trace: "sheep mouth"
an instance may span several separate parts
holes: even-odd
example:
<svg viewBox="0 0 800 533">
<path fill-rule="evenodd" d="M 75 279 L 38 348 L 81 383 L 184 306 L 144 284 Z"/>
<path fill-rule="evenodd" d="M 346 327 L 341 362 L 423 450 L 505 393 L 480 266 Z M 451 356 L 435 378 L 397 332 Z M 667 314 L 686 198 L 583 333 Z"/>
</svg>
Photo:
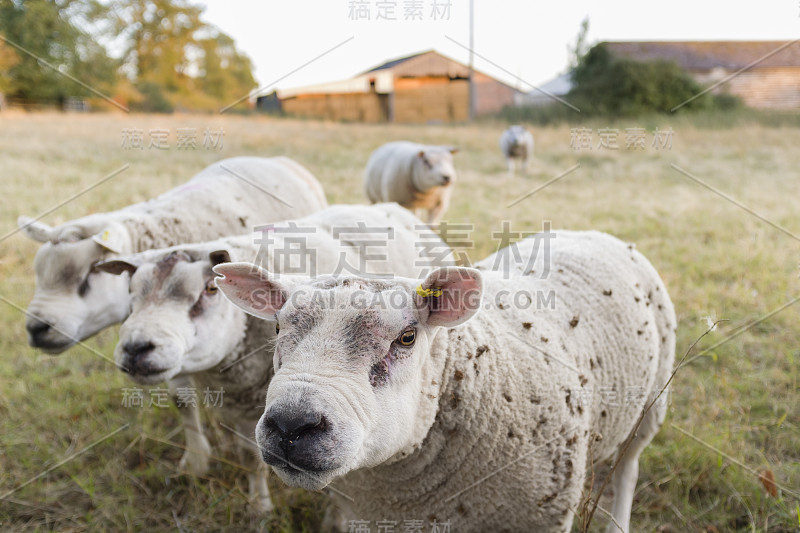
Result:
<svg viewBox="0 0 800 533">
<path fill-rule="evenodd" d="M 53 341 L 49 341 L 38 339 L 31 339 L 29 341 L 30 346 L 38 349 L 50 355 L 57 355 L 62 353 L 77 343 L 76 341 L 69 341 L 63 342 Z"/>
<path fill-rule="evenodd" d="M 282 470 L 291 475 L 304 475 L 316 476 L 325 473 L 328 469 L 321 466 L 310 464 L 299 465 L 295 464 L 290 460 L 281 455 L 283 454 L 261 447 L 260 452 L 263 461 L 274 468 Z"/>
<path fill-rule="evenodd" d="M 151 366 L 150 364 L 138 362 L 139 363 L 125 363 L 119 366 L 120 370 L 128 375 L 136 381 L 145 384 L 149 384 L 161 382 L 169 378 L 169 374 L 174 370 L 171 368 L 163 368 Z"/>
<path fill-rule="evenodd" d="M 330 480 L 330 470 L 326 469 L 319 470 L 312 468 L 302 468 L 288 464 L 278 460 L 271 459 L 268 463 L 278 476 L 288 485 L 301 488 L 308 490 L 320 490 L 329 484 Z M 262 451 L 262 457 L 266 460 Z"/>
</svg>

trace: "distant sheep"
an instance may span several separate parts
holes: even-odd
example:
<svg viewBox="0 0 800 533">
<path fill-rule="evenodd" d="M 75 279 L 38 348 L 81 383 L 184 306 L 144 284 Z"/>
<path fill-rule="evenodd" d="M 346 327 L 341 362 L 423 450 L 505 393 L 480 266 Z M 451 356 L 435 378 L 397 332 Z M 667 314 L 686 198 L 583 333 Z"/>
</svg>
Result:
<svg viewBox="0 0 800 533">
<path fill-rule="evenodd" d="M 613 517 L 627 533 L 640 453 L 658 431 L 666 412 L 666 402 L 658 401 L 635 429 L 644 405 L 666 386 L 674 359 L 676 316 L 662 281 L 650 263 L 632 247 L 606 234 L 594 232 L 559 232 L 549 243 L 530 238 L 479 263 L 477 269 L 449 267 L 436 270 L 423 279 L 372 280 L 361 277 L 326 277 L 284 280 L 252 269 L 250 264 L 226 264 L 215 267 L 221 291 L 244 310 L 266 317 L 278 316 L 276 371 L 267 393 L 266 408 L 255 434 L 264 459 L 288 485 L 317 490 L 335 481 L 344 517 L 362 520 L 402 520 L 411 516 L 450 523 L 453 531 L 513 531 L 568 532 L 581 501 L 587 465 L 615 456 L 628 436 L 634 436 L 615 473 Z M 554 291 L 555 306 L 537 306 L 537 293 Z M 366 300 L 374 303 L 365 309 L 350 303 Z M 266 302 L 258 294 L 275 295 Z"/>
<path fill-rule="evenodd" d="M 149 201 L 132 205 L 116 211 L 90 215 L 54 227 L 20 216 L 19 225 L 23 233 L 33 240 L 44 243 L 35 256 L 36 291 L 28 309 L 27 328 L 31 345 L 53 354 L 60 353 L 77 343 L 126 318 L 130 308 L 129 277 L 109 275 L 94 268 L 98 262 L 123 254 L 183 243 L 201 241 L 241 232 L 254 224 L 294 218 L 318 211 L 327 206 L 322 187 L 308 171 L 290 158 L 236 157 L 212 164 L 183 185 Z M 187 428 L 195 428 L 186 435 L 191 449 L 207 449 L 209 444 L 200 432 L 199 413 L 194 409 L 181 409 Z M 180 465 L 196 475 L 204 472 L 208 461 L 201 455 L 186 453 Z M 171 384 L 173 388 L 188 385 L 180 382 Z"/>
<path fill-rule="evenodd" d="M 532 134 L 525 128 L 519 125 L 512 125 L 502 133 L 500 140 L 500 148 L 506 160 L 509 173 L 513 174 L 515 170 L 514 160 L 519 160 L 522 173 L 526 173 L 528 160 L 533 155 L 534 141 Z"/>
<path fill-rule="evenodd" d="M 261 236 L 270 242 L 263 247 L 250 235 L 144 252 L 99 264 L 98 269 L 113 273 L 131 272 L 132 313 L 120 327 L 120 339 L 115 351 L 115 359 L 119 366 L 139 383 L 151 384 L 178 377 L 190 376 L 200 389 L 225 390 L 219 415 L 242 434 L 250 437 L 263 410 L 266 389 L 273 372 L 273 349 L 276 325 L 248 315 L 217 293 L 212 267 L 230 261 L 256 260 L 276 275 L 287 271 L 307 274 L 336 272 L 338 268 L 376 274 L 419 275 L 425 268 L 454 264 L 447 245 L 412 214 L 395 203 L 370 206 L 334 206 L 305 218 L 268 227 Z M 257 459 L 255 446 L 241 440 L 241 461 L 249 470 L 250 495 L 258 509 L 268 510 L 272 508 L 266 483 L 264 463 Z M 359 233 L 369 247 L 359 246 Z"/>
<path fill-rule="evenodd" d="M 404 141 L 398 141 L 383 145 L 373 152 L 367 164 L 365 174 L 365 183 L 366 195 L 371 202 L 396 202 L 415 213 L 430 224 L 437 224 L 448 209 L 456 176 L 452 156 L 459 150 L 454 147 L 425 145 Z M 426 210 L 427 216 L 422 215 Z"/>
</svg>

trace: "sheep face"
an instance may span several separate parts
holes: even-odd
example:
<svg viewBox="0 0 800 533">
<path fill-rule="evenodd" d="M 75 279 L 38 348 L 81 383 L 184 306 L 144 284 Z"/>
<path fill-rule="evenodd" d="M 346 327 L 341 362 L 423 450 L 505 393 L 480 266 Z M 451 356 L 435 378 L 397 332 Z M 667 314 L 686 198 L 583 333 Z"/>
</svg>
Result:
<svg viewBox="0 0 800 533">
<path fill-rule="evenodd" d="M 52 354 L 60 353 L 82 340 L 91 336 L 109 326 L 124 320 L 129 308 L 128 289 L 128 278 L 115 276 L 99 271 L 95 267 L 96 263 L 114 254 L 91 238 L 83 238 L 77 235 L 72 239 L 44 243 L 37 252 L 34 262 L 36 285 L 34 296 L 28 307 L 26 327 L 30 345 Z"/>
<path fill-rule="evenodd" d="M 214 271 L 226 277 L 216 281 L 226 296 L 249 313 L 277 321 L 278 334 L 274 358 L 275 373 L 268 390 L 265 410 L 255 431 L 262 457 L 287 484 L 316 491 L 351 470 L 374 466 L 397 458 L 423 439 L 433 421 L 431 413 L 436 413 L 425 388 L 431 381 L 429 348 L 439 326 L 453 327 L 470 318 L 480 306 L 481 276 L 476 270 L 451 267 L 437 270 L 424 280 L 397 279 L 391 281 L 356 278 L 323 277 L 312 280 L 288 276 L 272 279 L 263 271 L 243 262 L 217 266 Z"/>
<path fill-rule="evenodd" d="M 131 314 L 120 328 L 119 341 L 115 350 L 115 360 L 119 367 L 139 383 L 152 384 L 171 379 L 177 375 L 199 372 L 213 367 L 229 354 L 244 335 L 245 315 L 221 296 L 213 282 L 212 263 L 208 252 L 173 250 L 156 254 L 146 252 L 119 260 L 103 263 L 97 267 L 114 272 L 133 271 L 130 285 L 131 297 Z"/>
<path fill-rule="evenodd" d="M 453 148 L 442 147 L 433 149 L 421 150 L 415 159 L 412 177 L 414 187 L 419 191 L 424 192 L 436 187 L 448 186 L 455 182 L 456 178 L 456 172 L 453 163 L 452 154 L 456 153 L 459 149 Z"/>
</svg>

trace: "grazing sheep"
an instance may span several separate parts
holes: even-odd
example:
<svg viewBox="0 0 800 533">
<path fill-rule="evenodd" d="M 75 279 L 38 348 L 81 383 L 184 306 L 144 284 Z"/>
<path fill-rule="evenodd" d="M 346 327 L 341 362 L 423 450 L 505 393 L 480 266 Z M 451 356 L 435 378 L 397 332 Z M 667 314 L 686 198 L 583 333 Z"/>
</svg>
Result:
<svg viewBox="0 0 800 533">
<path fill-rule="evenodd" d="M 188 242 L 197 242 L 239 232 L 251 225 L 302 216 L 324 208 L 326 203 L 321 186 L 307 170 L 289 158 L 238 157 L 223 160 L 204 169 L 185 184 L 149 201 L 132 205 L 117 211 L 91 215 L 54 227 L 20 216 L 19 225 L 25 235 L 43 244 L 35 256 L 36 291 L 28 309 L 27 328 L 31 345 L 52 354 L 60 353 L 73 345 L 122 320 L 129 314 L 128 276 L 113 276 L 95 269 L 97 262 L 119 255 Z M 206 438 L 199 433 L 200 422 L 197 410 L 182 409 L 187 429 L 187 447 L 196 450 L 210 450 Z M 195 474 L 204 473 L 208 460 L 203 455 L 187 453 L 181 461 L 181 467 Z M 172 389 L 189 385 L 185 380 L 170 384 Z"/>
<path fill-rule="evenodd" d="M 453 166 L 452 155 L 459 150 L 455 147 L 423 145 L 405 141 L 387 143 L 374 151 L 368 161 L 365 173 L 365 183 L 366 195 L 371 202 L 396 202 L 404 207 L 413 211 L 430 224 L 437 224 L 448 208 L 453 187 L 456 180 L 456 172 Z M 427 217 L 422 217 L 422 211 L 427 211 Z"/>
<path fill-rule="evenodd" d="M 426 267 L 453 264 L 448 246 L 412 214 L 394 203 L 371 206 L 334 206 L 305 218 L 268 227 L 262 235 L 270 244 L 261 250 L 251 235 L 149 251 L 99 264 L 98 269 L 114 273 L 131 272 L 132 312 L 121 327 L 115 358 L 120 367 L 138 382 L 148 384 L 189 375 L 200 389 L 224 390 L 221 416 L 242 434 L 251 435 L 263 411 L 265 392 L 272 373 L 272 350 L 275 334 L 275 324 L 249 316 L 217 293 L 211 268 L 224 262 L 256 259 L 274 272 L 298 271 L 308 274 L 337 272 L 337 268 L 365 273 L 418 275 Z M 244 442 L 242 462 L 250 468 L 250 495 L 261 510 L 271 510 L 265 475 L 266 467 L 257 457 L 254 443 Z"/>
<path fill-rule="evenodd" d="M 500 141 L 500 147 L 507 163 L 509 173 L 513 175 L 515 171 L 514 160 L 519 160 L 522 172 L 525 173 L 527 168 L 528 158 L 533 156 L 534 140 L 532 135 L 525 127 L 518 125 L 512 125 L 501 134 Z"/>
<path fill-rule="evenodd" d="M 666 413 L 666 403 L 658 401 L 635 430 L 645 400 L 653 399 L 667 383 L 674 357 L 676 316 L 664 285 L 651 264 L 631 246 L 599 232 L 560 232 L 546 243 L 534 236 L 481 262 L 476 269 L 450 267 L 435 270 L 424 279 L 373 280 L 356 277 L 274 277 L 245 263 L 217 265 L 217 285 L 232 301 L 250 313 L 278 320 L 275 369 L 256 436 L 264 459 L 288 485 L 316 491 L 335 480 L 344 517 L 368 521 L 418 519 L 450 523 L 453 531 L 569 531 L 580 502 L 587 465 L 613 457 L 630 434 L 634 436 L 613 477 L 615 521 L 627 532 L 640 452 L 655 435 Z M 554 291 L 554 306 L 537 306 L 537 293 Z M 348 303 L 365 300 L 373 303 L 366 310 Z"/>
</svg>

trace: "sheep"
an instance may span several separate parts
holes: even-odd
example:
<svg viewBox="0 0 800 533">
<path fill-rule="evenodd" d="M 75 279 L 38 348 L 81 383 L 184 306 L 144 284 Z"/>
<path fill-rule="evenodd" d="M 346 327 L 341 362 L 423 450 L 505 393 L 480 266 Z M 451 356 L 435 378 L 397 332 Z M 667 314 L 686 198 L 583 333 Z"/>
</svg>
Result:
<svg viewBox="0 0 800 533">
<path fill-rule="evenodd" d="M 365 185 L 366 195 L 371 202 L 395 202 L 413 211 L 421 218 L 426 210 L 428 215 L 425 219 L 430 224 L 438 224 L 444 214 L 448 209 L 456 176 L 452 155 L 459 151 L 457 147 L 424 145 L 405 141 L 398 141 L 385 144 L 374 151 L 368 161 L 365 172 Z"/>
<path fill-rule="evenodd" d="M 149 201 L 132 205 L 117 211 L 91 215 L 53 227 L 26 217 L 19 217 L 19 227 L 26 236 L 43 243 L 35 257 L 36 290 L 28 309 L 26 326 L 31 345 L 51 354 L 61 353 L 79 341 L 125 319 L 129 311 L 128 278 L 106 274 L 94 268 L 98 262 L 118 255 L 187 242 L 197 242 L 241 231 L 254 222 L 268 222 L 306 215 L 324 208 L 327 204 L 321 186 L 307 170 L 289 158 L 236 157 L 222 160 L 206 168 L 183 185 Z M 210 450 L 206 439 L 200 432 L 199 412 L 191 409 L 181 409 L 187 431 L 187 447 L 196 450 Z M 186 452 L 179 467 L 199 476 L 207 469 L 208 459 L 203 454 Z M 189 386 L 184 380 L 169 384 L 172 388 Z"/>
<path fill-rule="evenodd" d="M 454 264 L 448 246 L 421 221 L 396 204 L 381 204 L 373 206 L 334 206 L 306 218 L 265 227 L 262 236 L 270 239 L 266 246 L 247 235 L 209 242 L 149 251 L 101 263 L 97 268 L 112 273 L 131 272 L 132 312 L 120 329 L 120 338 L 114 354 L 118 365 L 137 382 L 148 384 L 190 375 L 200 389 L 224 390 L 221 418 L 234 422 L 240 434 L 251 435 L 263 409 L 265 392 L 272 373 L 272 350 L 275 334 L 275 325 L 248 315 L 219 295 L 213 282 L 211 267 L 234 260 L 254 260 L 268 266 L 272 272 L 299 271 L 309 274 L 352 270 L 364 273 L 418 275 L 425 267 Z M 257 508 L 267 511 L 272 508 L 266 483 L 266 467 L 256 456 L 254 443 L 243 442 L 241 461 L 254 473 L 249 474 L 250 494 Z M 298 254 L 286 254 L 286 250 L 296 250 Z"/>
<path fill-rule="evenodd" d="M 632 498 L 638 474 L 638 456 L 662 424 L 667 408 L 658 392 L 666 388 L 674 358 L 676 317 L 671 301 L 654 267 L 632 247 L 604 233 L 561 231 L 551 240 L 533 236 L 478 263 L 477 268 L 447 267 L 435 270 L 423 279 L 372 280 L 358 277 L 277 277 L 243 262 L 215 266 L 220 290 L 245 311 L 269 320 L 277 317 L 276 363 L 256 437 L 263 458 L 286 484 L 315 491 L 335 481 L 344 517 L 369 521 L 417 518 L 447 522 L 456 531 L 515 531 L 568 532 L 581 499 L 587 465 L 623 454 L 612 481 L 615 498 L 612 514 L 623 531 L 628 531 Z M 553 293 L 553 305 L 536 305 L 540 293 Z M 373 302 L 367 309 L 351 305 L 353 301 Z M 650 410 L 643 409 L 644 401 L 657 399 Z M 623 452 L 623 442 L 631 435 L 632 442 Z"/>
<path fill-rule="evenodd" d="M 502 133 L 499 143 L 502 152 L 506 160 L 509 173 L 513 175 L 515 171 L 514 160 L 519 159 L 522 173 L 526 173 L 528 158 L 533 156 L 534 140 L 532 135 L 527 129 L 520 125 L 512 125 Z"/>
</svg>

